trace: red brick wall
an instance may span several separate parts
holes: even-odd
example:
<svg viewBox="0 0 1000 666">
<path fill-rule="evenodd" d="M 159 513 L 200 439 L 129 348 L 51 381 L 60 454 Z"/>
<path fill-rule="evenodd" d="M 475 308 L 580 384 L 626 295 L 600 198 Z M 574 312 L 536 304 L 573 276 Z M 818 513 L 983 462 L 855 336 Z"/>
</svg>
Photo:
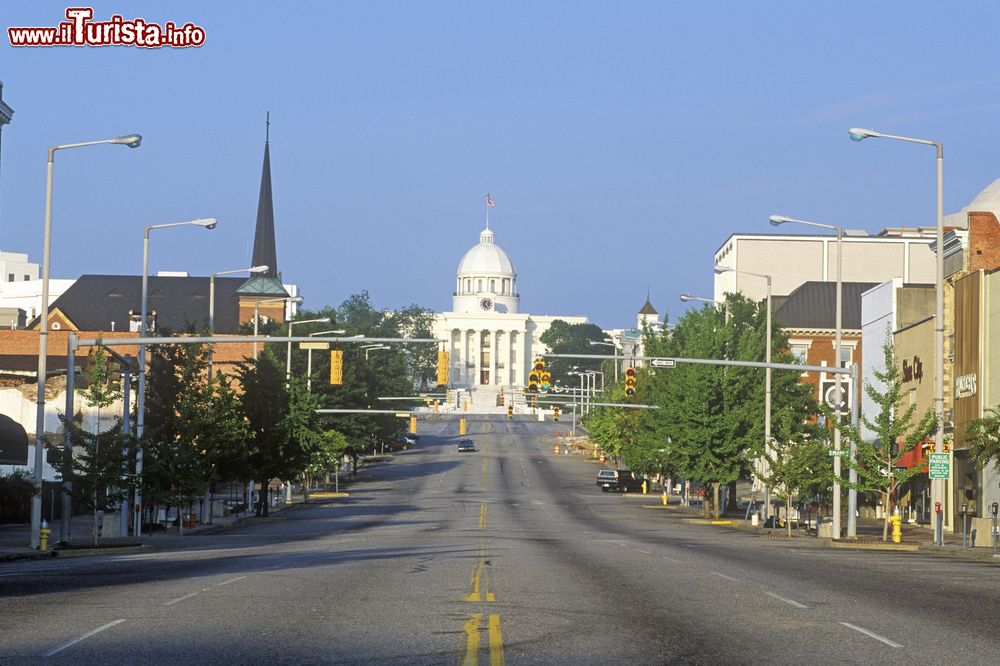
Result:
<svg viewBox="0 0 1000 666">
<path fill-rule="evenodd" d="M 789 337 L 797 341 L 802 340 L 807 340 L 811 341 L 806 358 L 806 365 L 835 365 L 834 334 L 823 334 L 807 333 L 790 329 Z M 852 362 L 860 367 L 861 361 L 862 348 L 859 332 L 852 331 L 842 333 L 842 344 L 846 346 L 854 342 L 858 343 L 852 352 Z M 809 384 L 812 388 L 812 394 L 814 398 L 819 399 L 820 374 L 816 372 L 809 372 L 800 378 L 801 383 Z M 861 387 L 857 387 L 856 401 L 861 399 Z M 833 375 L 827 374 L 827 380 L 833 379 Z"/>
<path fill-rule="evenodd" d="M 1000 267 L 1000 224 L 993 213 L 983 212 L 972 212 L 968 214 L 969 226 L 969 270 L 973 272 L 981 269 L 990 270 Z"/>
</svg>

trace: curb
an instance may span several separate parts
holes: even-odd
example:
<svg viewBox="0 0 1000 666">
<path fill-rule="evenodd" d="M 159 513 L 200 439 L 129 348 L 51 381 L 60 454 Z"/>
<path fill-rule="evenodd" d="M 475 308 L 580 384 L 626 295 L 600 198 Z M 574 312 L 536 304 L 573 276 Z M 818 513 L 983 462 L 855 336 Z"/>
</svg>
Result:
<svg viewBox="0 0 1000 666">
<path fill-rule="evenodd" d="M 50 559 L 58 556 L 60 554 L 57 551 L 51 550 L 52 551 L 38 552 L 11 553 L 4 555 L 0 555 L 0 562 L 8 562 L 34 560 Z"/>
<path fill-rule="evenodd" d="M 702 525 L 735 527 L 735 521 L 728 519 L 719 519 L 719 520 L 708 518 L 683 518 L 682 522 L 686 524 Z"/>
<path fill-rule="evenodd" d="M 121 547 L 88 548 L 61 550 L 54 551 L 62 558 L 95 555 L 107 555 L 123 553 L 132 553 L 141 551 L 147 547 L 140 544 L 140 545 Z"/>
<path fill-rule="evenodd" d="M 889 551 L 902 551 L 915 552 L 920 550 L 921 546 L 920 542 L 904 542 L 898 543 L 877 541 L 877 542 L 837 540 L 831 539 L 830 542 L 831 547 L 836 548 Z"/>
</svg>

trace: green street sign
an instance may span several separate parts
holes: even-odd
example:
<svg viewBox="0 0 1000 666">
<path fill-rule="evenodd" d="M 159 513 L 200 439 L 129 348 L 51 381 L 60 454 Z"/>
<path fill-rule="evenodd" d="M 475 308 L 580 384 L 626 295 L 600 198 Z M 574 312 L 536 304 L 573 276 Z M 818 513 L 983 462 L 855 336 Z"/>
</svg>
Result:
<svg viewBox="0 0 1000 666">
<path fill-rule="evenodd" d="M 844 458 L 849 457 L 850 453 L 850 449 L 843 449 L 839 450 L 831 449 L 827 451 L 829 457 L 840 457 Z"/>
<path fill-rule="evenodd" d="M 950 478 L 950 455 L 946 453 L 929 453 L 928 470 L 930 479 L 946 479 Z"/>
</svg>

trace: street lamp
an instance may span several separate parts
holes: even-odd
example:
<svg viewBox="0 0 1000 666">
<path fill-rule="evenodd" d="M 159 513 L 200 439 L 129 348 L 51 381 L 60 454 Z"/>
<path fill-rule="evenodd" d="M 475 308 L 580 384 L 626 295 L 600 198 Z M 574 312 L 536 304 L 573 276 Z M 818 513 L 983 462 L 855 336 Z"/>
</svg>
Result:
<svg viewBox="0 0 1000 666">
<path fill-rule="evenodd" d="M 259 310 L 262 303 L 282 302 L 293 303 L 301 303 L 304 297 L 298 296 L 287 296 L 260 300 L 255 303 L 254 324 L 254 337 L 257 338 L 259 331 Z M 253 357 L 255 361 L 258 357 L 258 343 L 254 339 L 253 348 Z"/>
<path fill-rule="evenodd" d="M 936 150 L 937 180 L 936 223 L 936 275 L 935 279 L 936 297 L 935 320 L 935 376 L 934 393 L 936 422 L 935 441 L 935 453 L 944 452 L 943 439 L 944 394 L 944 270 L 943 257 L 944 251 L 943 208 L 943 143 L 922 139 L 886 134 L 869 129 L 851 128 L 848 136 L 854 141 L 861 141 L 867 138 L 884 138 L 925 145 L 934 146 Z M 944 479 L 936 479 L 931 481 L 932 502 L 942 502 L 944 495 Z M 943 546 L 943 527 L 935 521 L 934 532 L 934 545 Z"/>
<path fill-rule="evenodd" d="M 679 298 L 682 302 L 697 301 L 713 304 L 717 306 L 721 306 L 724 312 L 724 318 L 728 324 L 728 303 L 725 301 L 718 301 L 711 299 L 699 297 L 686 293 L 685 294 L 681 294 Z"/>
<path fill-rule="evenodd" d="M 616 343 L 609 341 L 589 341 L 589 345 L 594 346 L 600 345 L 607 346 L 611 346 L 615 351 L 615 355 L 617 356 L 618 345 Z M 617 385 L 618 379 L 618 358 L 613 359 L 614 363 L 614 370 L 615 382 Z"/>
<path fill-rule="evenodd" d="M 213 218 L 200 218 L 194 220 L 145 226 L 144 231 L 140 323 L 140 338 L 145 338 L 147 334 L 148 270 L 149 241 L 151 230 L 185 226 L 196 226 L 211 230 L 217 226 L 217 220 Z M 138 379 L 136 441 L 141 442 L 144 432 L 144 419 L 146 372 L 145 373 L 146 355 L 145 343 L 140 343 L 138 358 Z M 141 517 L 138 513 L 141 509 L 141 478 L 143 455 L 141 444 L 137 444 L 136 455 L 136 497 L 133 509 L 135 520 L 133 532 L 136 537 L 141 536 Z"/>
<path fill-rule="evenodd" d="M 713 267 L 716 273 L 731 272 L 758 277 L 766 280 L 766 342 L 765 361 L 768 365 L 771 363 L 772 345 L 772 276 L 741 270 L 717 264 Z M 771 439 L 771 411 L 772 407 L 771 388 L 771 380 L 772 368 L 766 367 L 765 375 L 765 447 L 769 447 Z M 764 492 L 765 498 L 763 519 L 767 519 L 770 507 L 769 486 L 764 483 Z"/>
<path fill-rule="evenodd" d="M 312 364 L 311 360 L 312 356 L 312 348 L 310 347 L 307 353 L 307 390 L 311 392 L 311 377 L 312 373 L 311 370 Z M 326 331 L 322 331 L 308 334 L 311 337 L 322 335 L 342 335 L 347 331 L 343 330 L 330 330 Z"/>
<path fill-rule="evenodd" d="M 366 363 L 369 359 L 369 352 L 371 351 L 386 350 L 391 348 L 387 345 L 378 344 L 374 345 L 366 345 L 361 347 L 365 352 L 365 357 Z"/>
<path fill-rule="evenodd" d="M 292 342 L 291 344 L 292 330 L 293 326 L 297 324 L 316 323 L 330 323 L 330 317 L 323 317 L 314 319 L 295 321 L 288 321 L 288 338 L 286 354 L 286 382 L 290 380 L 291 366 L 291 360 Z"/>
<path fill-rule="evenodd" d="M 768 220 L 774 226 L 790 223 L 832 230 L 837 233 L 837 267 L 835 309 L 835 367 L 841 368 L 842 324 L 842 292 L 843 228 L 839 226 L 813 222 L 777 215 L 771 215 Z M 847 535 L 850 539 L 856 537 L 856 506 L 857 496 L 855 486 L 857 480 L 854 465 L 856 454 L 856 444 L 851 442 L 850 447 L 851 465 L 849 471 L 848 521 Z M 834 455 L 833 509 L 832 530 L 835 538 L 840 538 L 841 520 L 841 463 L 839 453 Z M 841 373 L 835 373 L 834 412 L 835 417 L 834 440 L 834 451 L 841 451 L 841 433 L 842 377 Z M 852 395 L 852 400 L 858 398 Z"/>
<path fill-rule="evenodd" d="M 36 427 L 34 449 L 34 478 L 39 491 L 31 497 L 31 513 L 30 548 L 37 549 L 40 543 L 40 535 L 42 511 L 42 493 L 44 469 L 44 450 L 45 392 L 47 369 L 47 340 L 48 332 L 50 257 L 52 214 L 52 199 L 54 156 L 56 151 L 102 144 L 126 145 L 133 149 L 140 145 L 142 136 L 138 134 L 133 134 L 110 139 L 53 146 L 48 148 L 44 227 L 41 307 L 39 325 L 39 355 L 38 359 Z M 69 534 L 68 506 L 69 502 L 69 482 L 66 482 L 67 492 L 64 496 L 61 526 L 61 537 L 67 541 Z M 66 451 L 71 454 L 72 448 L 72 441 L 67 437 L 65 447 Z"/>
<path fill-rule="evenodd" d="M 210 334 L 214 337 L 214 303 L 215 281 L 216 276 L 247 272 L 254 273 L 261 273 L 269 270 L 268 265 L 261 265 L 248 268 L 215 272 L 210 274 L 209 305 L 209 324 Z M 210 346 L 209 357 L 209 371 L 208 376 L 210 382 L 213 374 L 214 349 Z"/>
</svg>

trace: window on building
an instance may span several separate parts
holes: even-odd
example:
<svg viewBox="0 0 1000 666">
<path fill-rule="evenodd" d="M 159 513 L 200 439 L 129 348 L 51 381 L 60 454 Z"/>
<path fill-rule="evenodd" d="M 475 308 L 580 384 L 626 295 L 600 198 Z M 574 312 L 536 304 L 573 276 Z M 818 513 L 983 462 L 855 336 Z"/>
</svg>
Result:
<svg viewBox="0 0 1000 666">
<path fill-rule="evenodd" d="M 503 281 L 503 294 L 506 295 L 510 293 L 510 279 L 506 278 Z"/>
<path fill-rule="evenodd" d="M 477 292 L 482 292 L 483 290 L 483 281 L 480 277 L 477 282 Z"/>
<path fill-rule="evenodd" d="M 468 293 L 471 291 L 471 279 L 466 277 L 465 282 L 465 292 Z"/>
<path fill-rule="evenodd" d="M 496 293 L 496 290 L 495 279 L 490 279 L 489 282 L 489 289 L 491 293 Z"/>
<path fill-rule="evenodd" d="M 792 345 L 791 350 L 792 354 L 798 363 L 805 364 L 807 363 L 807 356 L 809 347 L 806 345 Z"/>
<path fill-rule="evenodd" d="M 11 274 L 8 274 L 8 281 L 10 282 L 14 282 L 15 278 L 15 276 L 12 272 Z"/>
<path fill-rule="evenodd" d="M 840 356 L 839 361 L 841 366 L 848 366 L 852 365 L 853 361 L 852 360 L 853 348 L 849 346 L 842 346 L 840 350 Z"/>
<path fill-rule="evenodd" d="M 26 273 L 23 277 L 24 281 L 29 281 L 31 280 L 31 276 L 27 274 Z"/>
</svg>

